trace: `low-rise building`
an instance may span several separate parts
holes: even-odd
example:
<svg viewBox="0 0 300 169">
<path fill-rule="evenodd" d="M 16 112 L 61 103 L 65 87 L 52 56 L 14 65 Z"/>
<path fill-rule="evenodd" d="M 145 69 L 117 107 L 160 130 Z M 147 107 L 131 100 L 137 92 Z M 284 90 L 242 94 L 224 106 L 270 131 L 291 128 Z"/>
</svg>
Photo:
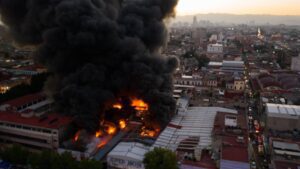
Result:
<svg viewBox="0 0 300 169">
<path fill-rule="evenodd" d="M 277 139 L 271 138 L 270 141 L 269 146 L 270 144 L 270 150 L 271 166 L 275 169 L 284 169 L 282 168 L 291 169 L 298 169 L 300 166 L 300 143 L 298 142 L 293 141 L 289 140 Z"/>
<path fill-rule="evenodd" d="M 265 111 L 267 118 L 267 128 L 269 129 L 281 131 L 291 130 L 300 128 L 300 106 L 292 105 L 274 104 L 268 103 L 267 102 Z"/>
<path fill-rule="evenodd" d="M 218 112 L 215 119 L 213 133 L 213 154 L 215 154 L 215 158 L 218 162 L 220 169 L 237 169 L 235 168 L 244 169 L 249 169 L 250 167 L 249 163 L 248 148 L 248 135 L 247 122 L 245 116 L 242 114 L 232 114 L 224 112 Z"/>
<path fill-rule="evenodd" d="M 293 57 L 291 63 L 292 61 L 291 66 L 291 70 L 296 71 L 300 71 L 300 55 L 297 57 Z"/>
<path fill-rule="evenodd" d="M 218 112 L 226 112 L 233 115 L 238 114 L 236 110 L 229 109 L 218 107 L 189 107 L 185 109 L 180 109 L 175 117 L 171 121 L 168 125 L 161 133 L 151 148 L 158 147 L 165 148 L 178 153 L 176 155 L 183 157 L 185 156 L 194 158 L 197 161 L 201 161 L 202 154 L 203 150 L 210 150 L 213 144 L 212 139 L 212 134 L 215 118 Z"/>
<path fill-rule="evenodd" d="M 222 71 L 227 72 L 240 73 L 244 73 L 245 67 L 245 65 L 243 61 L 225 61 L 224 59 L 222 66 Z"/>
<path fill-rule="evenodd" d="M 130 169 L 144 169 L 143 158 L 144 160 L 144 155 L 150 150 L 150 146 L 147 146 L 143 144 L 135 142 L 120 142 L 113 150 L 108 153 L 107 158 L 108 168 L 111 169 L 125 169 L 123 168 Z"/>
</svg>

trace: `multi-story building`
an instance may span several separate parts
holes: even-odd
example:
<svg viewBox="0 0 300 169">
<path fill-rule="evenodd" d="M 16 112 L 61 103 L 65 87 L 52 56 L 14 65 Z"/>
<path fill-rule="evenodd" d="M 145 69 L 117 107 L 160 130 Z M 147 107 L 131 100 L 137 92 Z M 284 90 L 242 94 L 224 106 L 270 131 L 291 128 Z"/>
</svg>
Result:
<svg viewBox="0 0 300 169">
<path fill-rule="evenodd" d="M 37 149 L 57 149 L 65 137 L 65 131 L 67 127 L 71 122 L 71 118 L 62 116 L 57 114 L 52 114 L 46 115 L 42 117 L 36 117 L 33 113 L 29 112 L 17 113 L 19 112 L 0 112 L 0 140 L 5 143 L 15 143 L 23 145 L 30 148 Z"/>
<path fill-rule="evenodd" d="M 207 47 L 207 51 L 208 53 L 219 54 L 223 53 L 223 45 L 221 44 L 209 44 Z"/>
<path fill-rule="evenodd" d="M 64 140 L 65 136 L 64 135 L 65 131 L 72 120 L 71 118 L 63 116 L 56 114 L 48 114 L 51 109 L 52 101 L 47 99 L 43 93 L 37 93 L 28 95 L 12 100 L 8 101 L 4 103 L 0 106 L 0 141 L 7 143 L 14 143 L 21 144 L 28 147 L 38 149 L 54 149 L 58 148 L 60 143 Z"/>
<path fill-rule="evenodd" d="M 183 75 L 183 76 L 176 78 L 175 77 L 174 83 L 180 85 L 188 85 L 197 86 L 201 86 L 203 85 L 203 81 L 202 77 L 198 76 L 189 76 Z"/>
</svg>

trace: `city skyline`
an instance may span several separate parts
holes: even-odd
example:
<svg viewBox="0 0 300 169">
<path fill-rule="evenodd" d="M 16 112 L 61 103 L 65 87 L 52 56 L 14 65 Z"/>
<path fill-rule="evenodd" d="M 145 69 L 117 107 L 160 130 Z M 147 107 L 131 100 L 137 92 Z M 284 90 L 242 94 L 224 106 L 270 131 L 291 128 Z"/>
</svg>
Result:
<svg viewBox="0 0 300 169">
<path fill-rule="evenodd" d="M 208 1 L 200 0 L 180 0 L 176 9 L 178 16 L 191 15 L 197 14 L 218 13 L 239 14 L 237 15 L 252 14 L 281 15 L 300 15 L 300 0 L 264 0 L 263 2 L 260 0 L 242 0 L 244 1 L 236 0 L 212 0 Z"/>
</svg>

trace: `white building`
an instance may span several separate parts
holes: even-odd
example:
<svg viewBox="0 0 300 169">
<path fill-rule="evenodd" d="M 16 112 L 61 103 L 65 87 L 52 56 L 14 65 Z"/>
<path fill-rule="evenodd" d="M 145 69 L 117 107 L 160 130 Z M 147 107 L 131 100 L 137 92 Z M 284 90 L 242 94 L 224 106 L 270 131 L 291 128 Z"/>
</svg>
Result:
<svg viewBox="0 0 300 169">
<path fill-rule="evenodd" d="M 143 161 L 144 157 L 144 156 L 150 149 L 151 148 L 140 143 L 132 142 L 120 142 L 107 156 L 107 158 L 108 168 L 121 169 L 144 169 Z"/>
<path fill-rule="evenodd" d="M 174 84 L 183 85 L 199 86 L 202 86 L 203 84 L 203 80 L 201 76 L 188 76 L 184 75 L 180 77 L 175 77 L 174 82 Z"/>
<path fill-rule="evenodd" d="M 207 48 L 207 52 L 213 54 L 219 54 L 223 53 L 223 45 L 221 44 L 208 44 Z"/>
</svg>

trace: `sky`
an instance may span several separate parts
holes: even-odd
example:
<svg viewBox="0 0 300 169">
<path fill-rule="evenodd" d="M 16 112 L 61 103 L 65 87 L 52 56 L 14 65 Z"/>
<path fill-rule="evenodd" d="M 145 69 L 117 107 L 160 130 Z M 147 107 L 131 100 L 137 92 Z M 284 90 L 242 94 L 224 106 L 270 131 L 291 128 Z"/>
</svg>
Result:
<svg viewBox="0 0 300 169">
<path fill-rule="evenodd" d="M 213 13 L 219 13 L 242 14 L 260 14 L 283 15 L 300 15 L 300 0 L 179 0 L 179 3 L 177 7 L 177 15 L 188 15 L 202 13 L 200 14 Z"/>
</svg>

